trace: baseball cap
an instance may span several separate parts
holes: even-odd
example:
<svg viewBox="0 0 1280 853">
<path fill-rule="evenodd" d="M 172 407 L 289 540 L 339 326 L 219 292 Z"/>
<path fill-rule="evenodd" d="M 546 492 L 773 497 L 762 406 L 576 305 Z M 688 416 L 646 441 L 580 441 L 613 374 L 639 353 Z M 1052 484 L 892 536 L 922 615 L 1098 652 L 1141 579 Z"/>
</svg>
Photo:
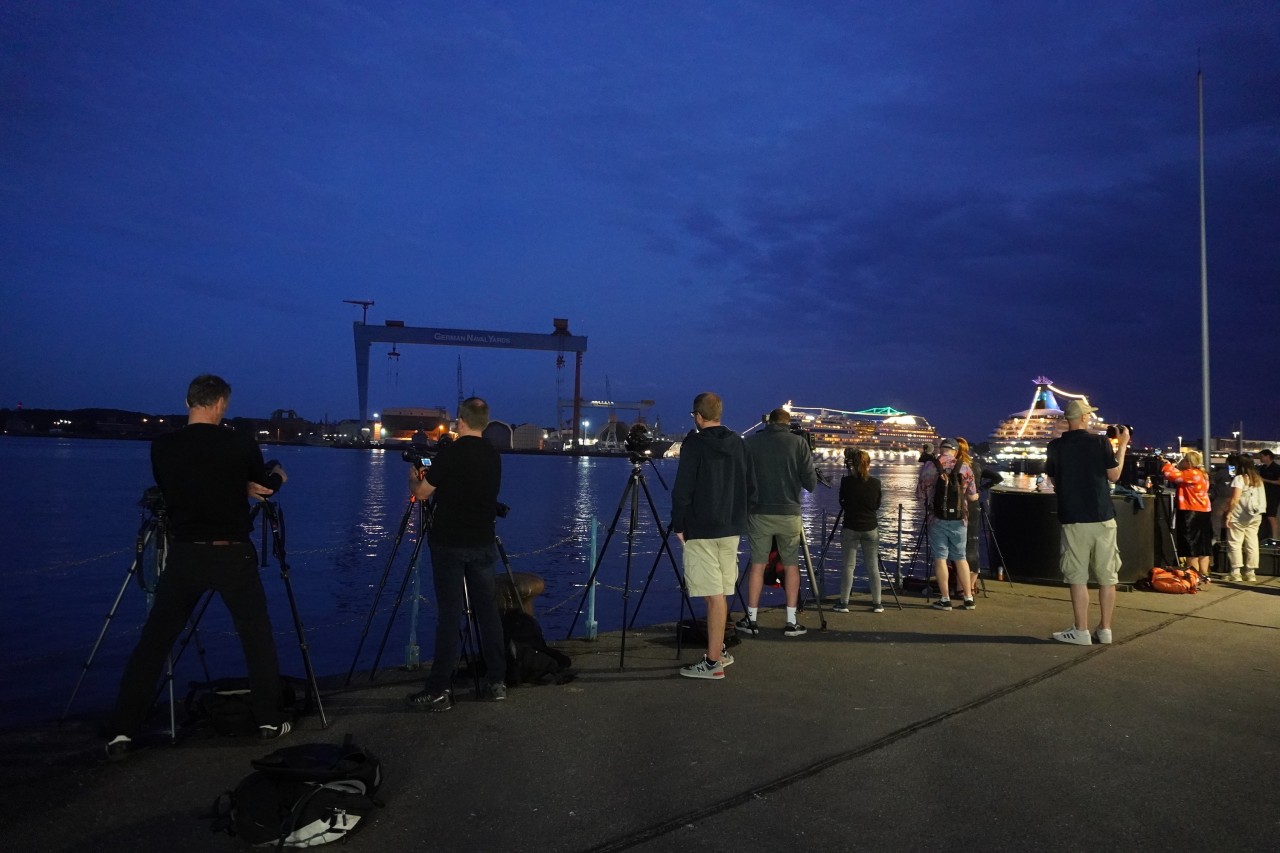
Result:
<svg viewBox="0 0 1280 853">
<path fill-rule="evenodd" d="M 1088 415 L 1097 411 L 1097 409 L 1088 405 L 1088 403 L 1081 400 L 1072 400 L 1067 406 L 1064 413 L 1066 418 L 1073 420 L 1081 419 Z"/>
<path fill-rule="evenodd" d="M 958 449 L 958 446 L 954 440 L 950 438 L 944 438 L 940 443 L 940 449 L 949 449 L 954 450 Z"/>
</svg>

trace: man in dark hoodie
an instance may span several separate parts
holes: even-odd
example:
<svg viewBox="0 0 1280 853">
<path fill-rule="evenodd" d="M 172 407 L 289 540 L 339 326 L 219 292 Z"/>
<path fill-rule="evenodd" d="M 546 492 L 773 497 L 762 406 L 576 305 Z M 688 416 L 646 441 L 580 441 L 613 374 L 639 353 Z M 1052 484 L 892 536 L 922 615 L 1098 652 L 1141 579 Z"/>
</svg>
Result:
<svg viewBox="0 0 1280 853">
<path fill-rule="evenodd" d="M 724 667 L 734 662 L 724 647 L 724 633 L 728 615 L 728 597 L 736 586 L 739 541 L 747 526 L 747 507 L 753 490 L 744 442 L 737 434 L 720 424 L 723 405 L 720 396 L 707 391 L 694 398 L 692 415 L 696 427 L 682 441 L 679 465 L 672 493 L 672 517 L 670 527 L 682 544 L 685 580 L 689 595 L 706 598 L 707 649 L 702 661 L 681 668 L 681 675 L 694 678 L 723 679 Z"/>
</svg>

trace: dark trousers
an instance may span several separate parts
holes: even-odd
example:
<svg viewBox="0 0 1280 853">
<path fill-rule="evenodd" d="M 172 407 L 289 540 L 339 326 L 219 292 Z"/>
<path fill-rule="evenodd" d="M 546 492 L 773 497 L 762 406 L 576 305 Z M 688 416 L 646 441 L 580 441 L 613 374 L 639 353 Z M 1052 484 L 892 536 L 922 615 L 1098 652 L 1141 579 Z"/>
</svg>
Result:
<svg viewBox="0 0 1280 853">
<path fill-rule="evenodd" d="M 168 655 L 203 595 L 210 590 L 218 592 L 231 614 L 245 656 L 255 717 L 259 725 L 278 725 L 282 719 L 279 666 L 264 591 L 259 574 L 256 551 L 251 544 L 214 545 L 174 542 L 170 546 L 166 567 L 158 582 L 154 602 L 137 644 L 126 664 L 109 730 L 110 735 L 134 735 L 146 720 Z"/>
<path fill-rule="evenodd" d="M 425 687 L 428 692 L 438 694 L 450 687 L 459 656 L 459 628 L 465 612 L 464 595 L 469 592 L 472 614 L 480 633 L 481 650 L 486 669 L 486 679 L 491 684 L 503 683 L 505 677 L 506 657 L 502 624 L 495 598 L 494 568 L 497 556 L 495 544 L 491 543 L 484 546 L 466 547 L 431 545 L 434 588 L 438 609 L 434 656 Z"/>
</svg>

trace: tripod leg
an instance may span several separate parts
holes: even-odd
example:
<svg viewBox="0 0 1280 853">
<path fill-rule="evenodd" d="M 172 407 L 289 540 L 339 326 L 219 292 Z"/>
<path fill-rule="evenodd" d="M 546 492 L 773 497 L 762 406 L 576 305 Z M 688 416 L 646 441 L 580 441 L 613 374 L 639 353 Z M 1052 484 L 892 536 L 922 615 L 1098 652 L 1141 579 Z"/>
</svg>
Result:
<svg viewBox="0 0 1280 853">
<path fill-rule="evenodd" d="M 822 604 L 823 591 L 818 584 L 809 550 L 807 537 L 801 525 L 801 545 L 806 568 L 820 621 L 820 630 L 824 631 L 828 628 Z"/>
<path fill-rule="evenodd" d="M 376 678 L 377 669 L 389 639 L 397 615 L 410 582 L 418 576 L 419 563 L 422 547 L 427 538 L 426 526 L 424 522 L 419 527 L 418 538 L 402 580 L 377 652 L 369 673 L 370 682 Z M 424 514 L 420 513 L 420 520 L 425 520 Z"/>
<path fill-rule="evenodd" d="M 102 627 L 83 666 L 75 685 L 62 714 L 58 721 L 59 726 L 66 721 L 76 697 L 89 670 L 111 622 L 117 612 L 126 590 L 131 580 L 136 576 L 142 561 L 141 553 L 152 536 L 155 532 L 149 530 L 127 572 L 119 590 L 106 616 Z"/>
<path fill-rule="evenodd" d="M 472 675 L 474 694 L 477 699 L 481 697 L 481 691 L 479 665 L 480 661 L 480 639 L 473 613 L 468 583 L 464 574 L 462 582 L 464 622 L 459 629 L 460 649 L 459 666 L 463 660 Z M 458 674 L 455 667 L 454 678 Z"/>
<path fill-rule="evenodd" d="M 988 513 L 983 513 L 984 530 L 987 537 L 988 549 L 989 554 L 993 545 L 1004 577 L 1012 589 L 1014 585 L 1011 573 L 1001 550 L 991 522 Z"/>
<path fill-rule="evenodd" d="M 327 729 L 329 724 L 323 706 L 322 699 L 313 667 L 305 632 L 290 579 L 290 572 L 286 557 L 285 546 L 284 525 L 282 511 L 273 505 L 273 511 L 271 515 L 271 526 L 274 550 L 292 616 L 306 675 L 314 695 L 322 728 Z"/>
<path fill-rule="evenodd" d="M 881 561 L 877 558 L 877 569 L 881 575 L 882 585 L 887 584 L 895 599 L 895 603 L 899 611 L 903 609 L 893 574 L 887 571 L 884 567 Z"/>
<path fill-rule="evenodd" d="M 411 498 L 400 523 L 389 558 L 385 566 L 377 587 L 358 642 L 344 685 L 349 686 L 351 682 L 359 657 L 368 634 L 389 575 L 410 520 L 417 499 Z"/>
<path fill-rule="evenodd" d="M 670 543 L 671 530 L 664 527 L 646 482 L 642 474 L 638 480 L 644 493 L 652 519 L 661 537 L 661 545 L 649 572 L 647 579 L 635 612 L 637 617 L 658 564 L 662 558 L 664 550 L 670 564 L 681 595 L 681 607 L 677 622 L 678 627 L 682 621 L 687 607 L 691 626 L 697 619 L 684 577 L 675 559 Z M 677 627 L 677 636 L 676 655 L 678 660 L 682 653 L 682 633 Z"/>
</svg>

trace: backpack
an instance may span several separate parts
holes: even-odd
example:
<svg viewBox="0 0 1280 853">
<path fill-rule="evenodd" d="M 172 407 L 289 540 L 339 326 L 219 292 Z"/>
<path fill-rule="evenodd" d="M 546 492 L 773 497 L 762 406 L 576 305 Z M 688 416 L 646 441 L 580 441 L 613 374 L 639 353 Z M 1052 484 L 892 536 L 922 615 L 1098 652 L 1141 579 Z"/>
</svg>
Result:
<svg viewBox="0 0 1280 853">
<path fill-rule="evenodd" d="M 1239 515 L 1243 522 L 1248 523 L 1265 513 L 1266 506 L 1264 489 L 1260 486 L 1246 486 L 1243 490 L 1240 503 Z"/>
<path fill-rule="evenodd" d="M 934 519 L 948 521 L 967 521 L 967 501 L 960 469 L 962 463 L 957 460 L 949 472 L 942 468 L 937 460 L 930 460 L 937 470 L 937 479 L 934 486 L 932 509 Z"/>
<path fill-rule="evenodd" d="M 226 832 L 254 846 L 311 847 L 344 838 L 383 805 L 374 796 L 382 781 L 379 759 L 354 744 L 351 734 L 340 744 L 311 743 L 282 748 L 250 763 L 254 770 L 233 789 L 219 796 L 214 805 L 212 830 Z"/>
<path fill-rule="evenodd" d="M 184 702 L 185 710 L 184 726 L 199 728 L 208 727 L 221 736 L 255 736 L 258 731 L 258 724 L 254 715 L 249 678 L 235 677 L 203 682 L 189 682 L 189 691 Z M 281 705 L 288 718 L 295 719 L 311 712 L 313 705 L 313 695 L 308 680 L 281 675 Z"/>
<path fill-rule="evenodd" d="M 1147 580 L 1147 586 L 1154 591 L 1175 594 L 1192 594 L 1198 592 L 1202 581 L 1197 572 L 1193 570 L 1167 569 L 1157 567 L 1152 569 Z"/>
<path fill-rule="evenodd" d="M 507 684 L 512 687 L 522 683 L 546 684 L 551 683 L 563 684 L 573 679 L 572 658 L 547 644 L 540 625 L 534 617 L 521 610 L 506 611 L 502 616 L 507 655 Z"/>
</svg>

